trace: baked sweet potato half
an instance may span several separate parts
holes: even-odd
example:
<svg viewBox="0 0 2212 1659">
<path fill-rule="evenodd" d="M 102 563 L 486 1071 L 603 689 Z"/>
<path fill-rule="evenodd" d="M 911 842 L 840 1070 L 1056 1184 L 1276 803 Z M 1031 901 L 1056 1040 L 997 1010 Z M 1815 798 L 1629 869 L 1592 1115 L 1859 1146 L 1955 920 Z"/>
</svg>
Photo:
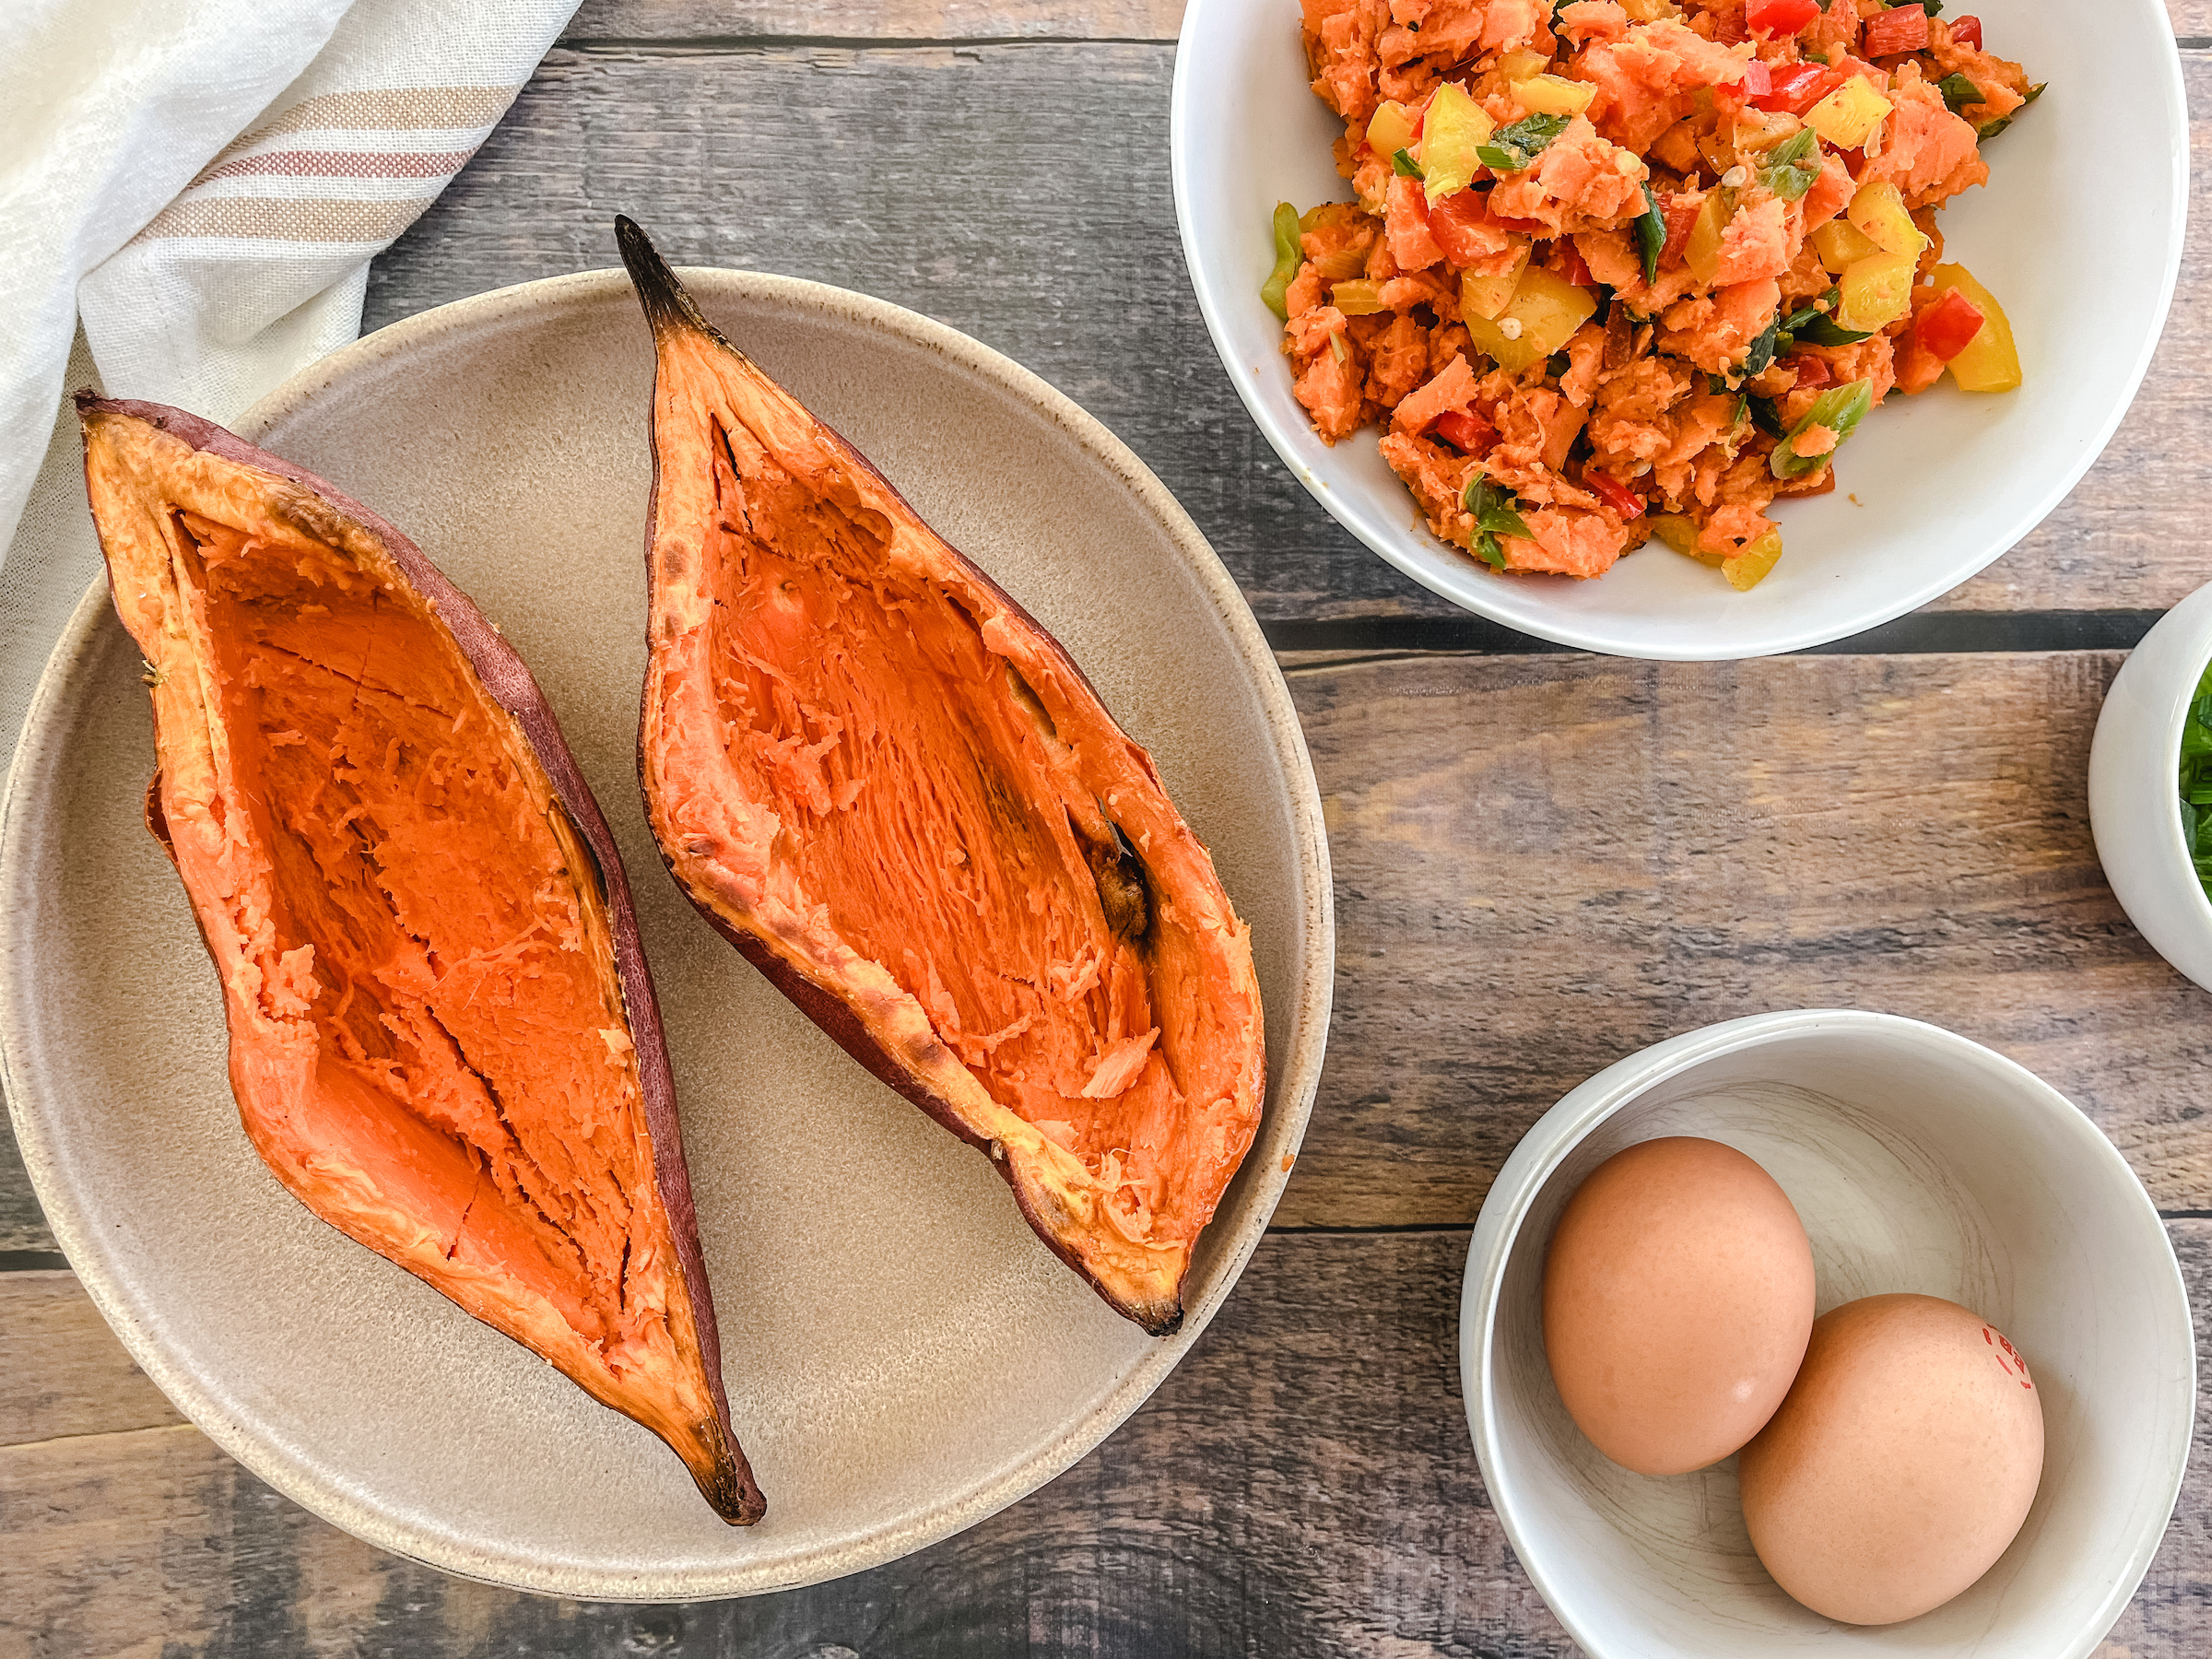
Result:
<svg viewBox="0 0 2212 1659">
<path fill-rule="evenodd" d="M 538 688 L 518 654 L 408 540 L 326 484 L 180 410 L 80 396 L 89 494 L 117 610 L 148 664 L 159 770 L 147 794 L 147 822 L 175 862 L 223 987 L 232 1086 L 247 1134 L 278 1180 L 317 1215 L 549 1361 L 604 1403 L 643 1424 L 677 1452 L 715 1512 L 735 1524 L 759 1519 L 764 1502 L 732 1430 L 661 1027 L 618 851 Z"/>
<path fill-rule="evenodd" d="M 866 460 L 714 331 L 636 225 L 621 219 L 618 238 L 655 338 L 654 481 L 648 532 L 650 634 L 639 754 L 649 819 L 673 873 L 700 911 L 860 1063 L 957 1134 L 990 1152 L 1036 1233 L 1117 1310 L 1156 1335 L 1177 1329 L 1191 1253 L 1259 1126 L 1264 1082 L 1263 1016 L 1248 933 L 1142 749 L 1119 728 L 1078 667 L 1035 620 L 925 524 Z"/>
</svg>

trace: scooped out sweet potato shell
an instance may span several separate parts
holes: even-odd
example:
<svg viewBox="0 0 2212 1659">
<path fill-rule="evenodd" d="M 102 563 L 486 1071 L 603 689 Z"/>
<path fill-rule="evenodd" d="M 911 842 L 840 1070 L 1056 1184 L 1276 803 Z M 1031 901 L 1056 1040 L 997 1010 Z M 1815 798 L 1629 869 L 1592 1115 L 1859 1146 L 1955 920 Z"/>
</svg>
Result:
<svg viewBox="0 0 2212 1659">
<path fill-rule="evenodd" d="M 1032 617 L 926 525 L 876 468 L 715 331 L 635 225 L 618 221 L 618 239 L 654 335 L 653 492 L 648 529 L 649 653 L 639 745 L 648 818 L 673 874 L 701 912 L 867 1069 L 994 1159 L 1038 1235 L 1118 1311 L 1157 1335 L 1177 1329 L 1192 1250 L 1258 1129 L 1265 1077 L 1262 1013 L 1249 934 L 1143 749 L 1121 731 L 1079 668 Z"/>
<path fill-rule="evenodd" d="M 158 764 L 147 820 L 173 860 L 223 986 L 232 1087 L 247 1135 L 276 1178 L 316 1215 L 428 1283 L 669 1443 L 725 1521 L 757 1521 L 765 1504 L 732 1430 L 661 1026 L 618 850 L 549 711 L 522 659 L 405 535 L 325 483 L 181 410 L 81 396 L 88 490 L 118 612 L 147 661 Z"/>
</svg>

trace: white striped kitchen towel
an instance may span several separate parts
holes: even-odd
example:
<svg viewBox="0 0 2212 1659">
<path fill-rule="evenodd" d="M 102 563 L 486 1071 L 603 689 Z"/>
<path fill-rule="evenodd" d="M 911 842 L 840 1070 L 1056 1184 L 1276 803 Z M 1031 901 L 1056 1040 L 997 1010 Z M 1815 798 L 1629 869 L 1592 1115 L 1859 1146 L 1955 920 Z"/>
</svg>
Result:
<svg viewBox="0 0 2212 1659">
<path fill-rule="evenodd" d="M 571 0 L 0 0 L 0 681 L 19 681 L 43 653 L 56 613 L 91 576 L 82 490 L 74 481 L 74 422 L 57 422 L 74 335 L 80 323 L 101 388 L 111 395 L 157 399 L 227 422 L 294 371 L 358 335 L 369 261 L 410 224 L 482 144 L 577 6 Z M 20 708 L 16 685 L 0 683 L 0 742 L 11 741 Z"/>
</svg>

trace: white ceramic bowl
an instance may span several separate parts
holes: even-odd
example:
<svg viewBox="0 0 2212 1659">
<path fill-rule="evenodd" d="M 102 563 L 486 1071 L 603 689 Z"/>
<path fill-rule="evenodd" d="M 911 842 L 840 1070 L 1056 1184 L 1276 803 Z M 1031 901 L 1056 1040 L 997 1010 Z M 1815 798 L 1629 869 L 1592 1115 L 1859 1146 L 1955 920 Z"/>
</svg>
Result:
<svg viewBox="0 0 2212 1659">
<path fill-rule="evenodd" d="M 2089 805 L 2093 836 L 2107 878 L 2131 920 L 2166 961 L 2199 985 L 2212 990 L 2212 905 L 2197 877 L 2183 835 L 2178 795 L 2179 747 L 2186 713 L 2200 677 L 2212 658 L 2212 585 L 2193 593 L 2155 625 L 2124 664 L 2104 700 L 2095 735 L 2089 766 Z"/>
<path fill-rule="evenodd" d="M 1524 631 L 1571 646 L 1630 656 L 1705 661 L 1771 654 L 1851 636 L 1932 601 L 2002 555 L 2055 507 L 2103 448 L 2133 396 L 2163 326 L 2181 258 L 2187 194 L 2188 119 L 2172 26 L 2159 0 L 2100 0 L 2090 29 L 2077 0 L 2018 0 L 1989 13 L 1990 47 L 2050 80 L 2044 99 L 1988 149 L 1992 182 L 1957 200 L 1941 219 L 1950 256 L 1983 276 L 2006 304 L 2022 348 L 2027 383 L 2013 394 L 1973 397 L 1949 384 L 1884 407 L 1850 441 L 1838 494 L 1781 507 L 1788 551 L 1772 576 L 1748 594 L 1735 594 L 1714 571 L 1653 546 L 1596 582 L 1495 575 L 1431 536 L 1368 432 L 1332 448 L 1321 443 L 1293 395 L 1278 324 L 1257 294 L 1274 261 L 1270 219 L 1275 204 L 1350 199 L 1330 157 L 1343 126 L 1310 91 L 1292 0 L 1192 0 L 1185 12 L 1173 82 L 1171 151 L 1182 245 L 1202 312 L 1230 379 L 1283 462 L 1348 531 L 1414 580 L 1465 608 Z"/>
<path fill-rule="evenodd" d="M 1790 1012 L 1738 1019 L 1672 1039 L 1618 1063 L 1571 1092 L 1524 1137 L 1498 1177 L 1476 1228 L 1463 1294 L 1461 1356 L 1466 1409 L 1491 1501 L 1535 1585 L 1592 1659 L 1777 1659 L 1794 1654 L 2004 1654 L 2008 1659 L 2080 1659 L 2094 1649 L 2131 1598 L 2165 1530 L 2189 1452 L 2195 1380 L 2190 1311 L 2178 1265 L 2156 1210 L 2123 1159 L 2080 1111 L 2027 1070 L 1961 1037 L 1915 1021 L 1864 1012 Z M 1541 1335 L 1540 1288 L 1547 1240 L 1565 1201 L 1597 1163 L 1630 1144 L 1682 1133 L 1726 1142 L 1759 1161 L 1792 1197 L 1812 1241 L 1821 1312 L 1869 1293 L 1915 1291 L 1962 1302 L 2004 1330 L 2026 1355 L 2043 1394 L 2047 1450 L 2041 1487 L 2019 1536 L 1982 1582 L 1942 1608 L 1894 1627 L 1853 1628 L 1818 1617 L 1785 1596 L 1757 1562 L 1742 1521 L 1733 1458 L 1700 1473 L 1661 1479 L 1632 1475 L 1606 1461 L 1571 1422 L 1549 1375 Z"/>
</svg>

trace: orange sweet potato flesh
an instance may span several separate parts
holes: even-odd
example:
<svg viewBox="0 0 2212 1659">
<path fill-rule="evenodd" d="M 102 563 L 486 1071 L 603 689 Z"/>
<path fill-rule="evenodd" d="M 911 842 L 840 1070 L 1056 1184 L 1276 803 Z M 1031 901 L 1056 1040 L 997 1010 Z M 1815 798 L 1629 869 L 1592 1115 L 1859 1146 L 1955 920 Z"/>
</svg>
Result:
<svg viewBox="0 0 2212 1659">
<path fill-rule="evenodd" d="M 1080 670 L 1039 624 L 924 524 L 868 462 L 712 329 L 635 225 L 621 219 L 618 235 L 655 336 L 654 489 L 648 539 L 650 630 L 639 759 L 650 820 L 673 873 L 701 912 L 853 1055 L 954 1132 L 989 1150 L 1035 1231 L 1118 1311 L 1157 1335 L 1177 1329 L 1193 1248 L 1254 1136 L 1265 1087 L 1262 1012 L 1248 932 L 1145 754 L 1116 724 Z"/>
<path fill-rule="evenodd" d="M 223 986 L 232 1087 L 247 1134 L 278 1180 L 318 1216 L 422 1279 L 668 1442 L 717 1512 L 735 1524 L 759 1519 L 764 1501 L 732 1431 L 661 1028 L 617 850 L 535 684 L 513 650 L 398 531 L 321 481 L 180 410 L 80 397 L 88 488 L 116 607 L 148 664 L 159 765 L 147 816 L 178 868 Z"/>
</svg>

